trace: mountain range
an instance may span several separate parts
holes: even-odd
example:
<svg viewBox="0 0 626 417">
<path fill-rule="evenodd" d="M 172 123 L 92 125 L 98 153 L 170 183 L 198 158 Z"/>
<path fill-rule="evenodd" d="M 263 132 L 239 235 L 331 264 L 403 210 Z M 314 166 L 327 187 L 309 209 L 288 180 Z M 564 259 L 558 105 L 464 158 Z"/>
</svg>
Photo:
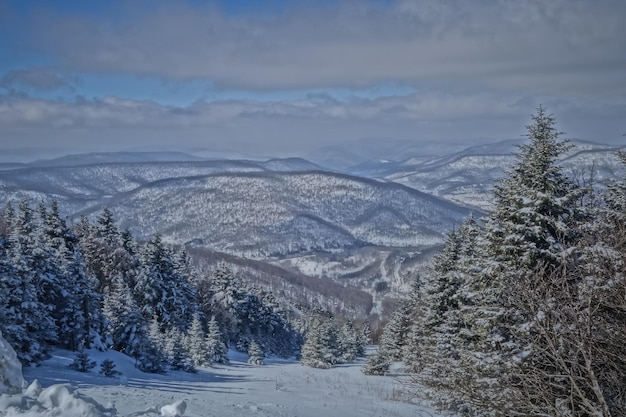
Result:
<svg viewBox="0 0 626 417">
<path fill-rule="evenodd" d="M 356 316 L 385 312 L 418 275 L 427 273 L 429 261 L 448 230 L 458 225 L 473 211 L 479 216 L 491 207 L 490 194 L 494 184 L 514 161 L 514 151 L 523 141 L 516 140 L 468 148 L 460 152 L 437 157 L 418 154 L 415 148 L 404 146 L 404 151 L 338 168 L 340 148 L 328 153 L 334 169 L 324 168 L 329 164 L 320 157 L 314 163 L 301 158 L 272 159 L 264 161 L 246 160 L 209 160 L 181 153 L 121 153 L 76 155 L 24 164 L 4 164 L 0 166 L 0 204 L 25 199 L 35 202 L 56 200 L 62 213 L 70 219 L 95 215 L 108 206 L 122 228 L 128 228 L 137 238 L 146 239 L 159 232 L 171 244 L 186 245 L 199 262 L 223 263 L 261 285 L 279 291 L 293 302 L 315 305 Z M 615 155 L 615 147 L 574 140 L 574 146 L 560 162 L 566 173 L 582 183 L 592 182 L 600 187 L 626 172 Z M 355 160 L 354 154 L 346 154 L 344 163 Z"/>
</svg>

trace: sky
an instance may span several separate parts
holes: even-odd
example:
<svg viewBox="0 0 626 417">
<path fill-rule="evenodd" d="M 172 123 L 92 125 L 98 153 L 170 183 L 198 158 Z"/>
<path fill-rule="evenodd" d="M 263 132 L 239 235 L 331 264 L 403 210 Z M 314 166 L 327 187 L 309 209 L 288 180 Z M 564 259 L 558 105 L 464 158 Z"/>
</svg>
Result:
<svg viewBox="0 0 626 417">
<path fill-rule="evenodd" d="M 566 137 L 619 145 L 626 140 L 626 0 L 351 0 L 184 0 L 176 1 L 154 0 L 0 0 L 0 161 L 96 151 L 175 150 L 207 155 L 227 152 L 248 156 L 305 156 L 318 148 L 337 146 L 358 151 L 361 143 L 375 143 L 382 149 L 409 142 L 426 155 L 449 152 L 468 146 L 522 137 L 536 107 L 542 105 L 554 114 Z"/>
</svg>

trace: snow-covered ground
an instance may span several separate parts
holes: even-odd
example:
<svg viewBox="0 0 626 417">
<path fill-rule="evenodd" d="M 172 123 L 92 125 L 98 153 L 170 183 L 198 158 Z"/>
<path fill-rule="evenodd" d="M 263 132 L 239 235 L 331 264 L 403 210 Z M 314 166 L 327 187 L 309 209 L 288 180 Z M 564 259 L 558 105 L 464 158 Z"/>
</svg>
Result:
<svg viewBox="0 0 626 417">
<path fill-rule="evenodd" d="M 264 416 L 316 417 L 323 416 L 368 417 L 381 416 L 439 416 L 435 411 L 419 405 L 419 401 L 407 393 L 407 387 L 392 377 L 363 376 L 360 369 L 361 363 L 337 366 L 326 371 L 305 367 L 294 361 L 269 358 L 263 366 L 248 365 L 246 355 L 231 351 L 231 364 L 200 369 L 195 375 L 172 370 L 166 375 L 147 374 L 135 369 L 133 359 L 114 351 L 103 352 L 89 351 L 90 357 L 99 364 L 86 374 L 68 368 L 76 354 L 61 350 L 53 352 L 53 357 L 38 367 L 24 368 L 24 377 L 29 384 L 36 378 L 44 388 L 57 384 L 70 384 L 76 388 L 75 394 L 92 398 L 102 405 L 106 415 L 131 416 L 175 416 L 183 400 L 186 405 L 184 415 L 193 417 Z M 112 359 L 123 376 L 108 378 L 99 374 L 100 364 L 105 359 Z M 47 414 L 26 413 L 30 416 L 49 415 L 71 415 L 61 411 Z M 23 415 L 3 410 L 0 400 L 0 416 Z M 87 414 L 70 414 L 83 417 L 93 417 Z"/>
</svg>

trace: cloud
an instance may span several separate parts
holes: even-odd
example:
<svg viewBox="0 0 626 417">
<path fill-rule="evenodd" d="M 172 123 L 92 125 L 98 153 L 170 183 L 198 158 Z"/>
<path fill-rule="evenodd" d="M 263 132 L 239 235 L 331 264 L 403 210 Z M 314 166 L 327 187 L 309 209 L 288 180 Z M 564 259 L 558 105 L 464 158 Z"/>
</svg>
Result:
<svg viewBox="0 0 626 417">
<path fill-rule="evenodd" d="M 214 6 L 159 2 L 157 7 L 126 6 L 119 12 L 124 18 L 100 18 L 76 15 L 70 17 L 44 11 L 26 26 L 36 34 L 35 44 L 49 55 L 56 65 L 72 70 L 100 73 L 130 73 L 173 80 L 204 79 L 224 88 L 251 89 L 296 89 L 318 87 L 362 87 L 390 81 L 417 85 L 437 85 L 450 91 L 525 91 L 529 93 L 552 94 L 572 92 L 626 93 L 626 84 L 617 86 L 607 81 L 621 75 L 626 65 L 626 24 L 626 3 L 620 0 L 591 1 L 567 0 L 511 2 L 507 0 L 476 2 L 453 0 L 416 2 L 408 0 L 392 2 L 386 6 L 362 1 L 346 1 L 324 6 L 311 6 L 306 2 L 296 2 L 281 13 L 258 15 L 229 15 Z"/>
<path fill-rule="evenodd" d="M 398 138 L 423 144 L 424 152 L 444 152 L 461 146 L 519 137 L 524 133 L 535 106 L 542 104 L 557 116 L 559 127 L 573 137 L 620 143 L 623 128 L 622 115 L 626 113 L 626 98 L 599 101 L 593 97 L 565 100 L 559 97 L 510 96 L 484 93 L 456 95 L 437 92 L 420 92 L 404 96 L 344 101 L 317 98 L 279 102 L 260 102 L 240 100 L 208 102 L 200 101 L 185 107 L 166 106 L 147 100 L 134 100 L 111 97 L 89 100 L 78 98 L 74 101 L 46 100 L 23 97 L 0 98 L 0 131 L 5 147 L 32 146 L 46 142 L 49 147 L 53 144 L 67 153 L 82 150 L 115 150 L 151 146 L 155 147 L 185 149 L 204 147 L 214 149 L 245 150 L 248 154 L 267 155 L 297 155 L 327 145 L 354 142 L 365 138 L 392 142 Z M 599 119 L 603 120 L 602 124 L 594 123 Z"/>
<path fill-rule="evenodd" d="M 521 136 L 534 108 L 541 103 L 555 113 L 561 129 L 573 137 L 617 143 L 623 142 L 626 95 L 624 72 L 626 65 L 626 2 L 619 0 L 532 0 L 518 1 L 412 0 L 378 1 L 352 0 L 325 2 L 290 1 L 282 8 L 259 13 L 229 12 L 207 2 L 113 2 L 105 13 L 61 12 L 46 7 L 24 13 L 0 5 L 0 53 L 13 68 L 0 79 L 0 134 L 3 146 L 56 147 L 68 150 L 111 150 L 141 146 L 244 149 L 257 154 L 300 153 L 304 150 L 368 138 L 373 140 L 408 139 L 424 144 L 424 152 L 439 152 L 447 148 Z M 171 101 L 156 92 L 154 85 L 179 86 L 185 91 Z M 357 90 L 376 93 L 354 94 L 362 98 L 345 98 Z M 211 97 L 234 97 L 238 99 L 210 101 Z M 263 96 L 262 102 L 241 98 Z M 50 99 L 61 90 L 63 99 Z M 70 94 L 82 94 L 85 98 L 70 98 Z M 189 104 L 174 107 L 163 102 Z M 403 87 L 392 92 L 388 85 Z"/>
<path fill-rule="evenodd" d="M 51 70 L 42 68 L 28 68 L 30 69 L 13 70 L 6 72 L 0 79 L 0 88 L 11 89 L 18 89 L 25 88 L 46 91 L 51 91 L 63 88 L 71 88 L 71 84 L 62 76 Z"/>
</svg>

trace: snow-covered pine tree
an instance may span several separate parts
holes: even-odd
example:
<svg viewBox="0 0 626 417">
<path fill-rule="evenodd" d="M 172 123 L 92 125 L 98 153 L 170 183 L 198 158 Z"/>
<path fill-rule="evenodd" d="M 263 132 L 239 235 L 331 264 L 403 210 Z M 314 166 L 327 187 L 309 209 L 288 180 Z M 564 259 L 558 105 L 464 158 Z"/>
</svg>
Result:
<svg viewBox="0 0 626 417">
<path fill-rule="evenodd" d="M 302 347 L 301 354 L 301 363 L 308 366 L 316 368 L 327 369 L 333 365 L 329 359 L 331 355 L 329 348 L 325 343 L 326 339 L 324 335 L 325 331 L 325 322 L 318 316 L 314 316 L 309 323 L 305 338 L 305 342 Z"/>
<path fill-rule="evenodd" d="M 54 322 L 50 312 L 49 306 L 39 301 L 38 292 L 39 279 L 44 272 L 37 269 L 36 254 L 37 250 L 36 226 L 32 209 L 24 199 L 20 204 L 16 213 L 14 226 L 8 241 L 7 253 L 8 259 L 12 266 L 10 270 L 14 278 L 5 283 L 11 287 L 8 293 L 7 302 L 9 322 L 5 324 L 5 336 L 15 349 L 22 363 L 37 363 L 46 357 L 49 344 L 57 341 Z"/>
<path fill-rule="evenodd" d="M 214 316 L 212 316 L 208 326 L 208 330 L 205 341 L 208 355 L 211 363 L 229 364 L 228 353 L 228 349 L 223 340 L 222 334 L 218 323 Z"/>
<path fill-rule="evenodd" d="M 55 225 L 48 226 L 48 215 L 45 204 L 42 200 L 37 207 L 37 211 L 33 213 L 32 221 L 30 255 L 30 264 L 31 270 L 35 275 L 37 294 L 37 298 L 40 303 L 44 304 L 54 318 L 54 311 L 57 304 L 63 297 L 65 283 L 63 278 L 61 269 L 64 261 L 68 253 L 63 236 L 54 236 L 53 233 L 63 233 L 54 229 Z"/>
<path fill-rule="evenodd" d="M 261 347 L 254 339 L 249 343 L 248 350 L 248 357 L 249 355 L 248 363 L 258 365 L 264 365 L 264 356 L 265 356 Z"/>
<path fill-rule="evenodd" d="M 403 359 L 404 347 L 407 340 L 407 336 L 411 328 L 413 322 L 414 304 L 410 299 L 401 300 L 397 308 L 392 314 L 388 322 L 385 326 L 381 337 L 379 353 L 392 361 L 400 361 Z"/>
<path fill-rule="evenodd" d="M 429 390 L 425 393 L 442 408 L 454 408 L 458 404 L 453 404 L 446 393 L 465 382 L 459 375 L 466 376 L 459 371 L 460 365 L 460 351 L 466 346 L 465 331 L 465 324 L 462 320 L 463 294 L 462 290 L 470 276 L 479 272 L 480 258 L 478 240 L 481 230 L 473 215 L 470 216 L 455 234 L 454 239 L 446 244 L 455 245 L 454 265 L 439 259 L 434 268 L 432 276 L 433 281 L 426 293 L 424 300 L 423 318 L 414 323 L 421 337 L 417 345 L 411 350 L 419 365 L 411 370 L 419 372 L 415 379 Z M 442 269 L 441 264 L 449 264 Z M 442 250 L 441 257 L 446 252 Z M 410 360 L 404 359 L 410 365 Z"/>
<path fill-rule="evenodd" d="M 82 250 L 78 244 L 78 239 L 68 227 L 59 214 L 57 202 L 52 200 L 49 211 L 41 210 L 41 215 L 43 219 L 43 242 L 50 250 L 51 262 L 56 265 L 56 274 L 58 274 L 58 286 L 55 297 L 51 301 L 53 305 L 52 315 L 55 320 L 60 343 L 71 350 L 76 349 L 81 343 L 87 348 L 91 347 L 92 341 L 96 340 L 96 346 L 102 346 L 102 318 L 100 308 L 101 300 L 100 296 L 96 291 L 95 281 L 87 272 Z"/>
<path fill-rule="evenodd" d="M 117 371 L 115 368 L 116 366 L 112 359 L 105 359 L 101 364 L 100 371 L 98 372 L 106 377 L 110 377 L 111 378 L 121 374 L 121 372 Z"/>
<path fill-rule="evenodd" d="M 12 340 L 11 328 L 16 325 L 20 311 L 17 307 L 19 306 L 18 302 L 19 298 L 16 291 L 20 286 L 19 279 L 9 258 L 8 253 L 8 240 L 4 237 L 0 237 L 0 330 L 8 340 Z M 14 333 L 18 328 L 13 328 Z"/>
<path fill-rule="evenodd" d="M 369 322 L 365 322 L 362 327 L 362 328 L 361 332 L 364 344 L 367 345 L 372 343 L 372 333 L 371 326 Z"/>
<path fill-rule="evenodd" d="M 113 290 L 104 296 L 104 313 L 108 321 L 108 332 L 112 340 L 112 348 L 116 350 L 124 353 L 132 357 L 139 358 L 142 353 L 142 349 L 148 336 L 147 333 L 147 323 L 143 315 L 136 304 L 127 285 L 123 280 L 120 279 L 113 282 Z"/>
<path fill-rule="evenodd" d="M 148 241 L 143 251 L 139 271 L 133 293 L 138 305 L 145 317 L 156 317 L 162 331 L 174 327 L 184 331 L 190 324 L 197 309 L 197 303 L 194 290 L 184 277 L 179 274 L 171 252 L 163 243 L 159 234 Z"/>
<path fill-rule="evenodd" d="M 429 277 L 425 287 L 424 301 L 416 300 L 410 304 L 413 306 L 413 319 L 406 337 L 403 359 L 408 370 L 415 372 L 422 369 L 425 365 L 437 359 L 435 351 L 437 344 L 435 335 L 446 314 L 449 309 L 457 309 L 457 301 L 455 297 L 459 284 L 455 275 L 460 254 L 461 242 L 460 232 L 454 229 L 448 233 L 441 251 L 434 256 L 432 272 Z M 413 293 L 420 294 L 420 290 L 416 289 Z"/>
<path fill-rule="evenodd" d="M 232 271 L 224 265 L 220 265 L 211 275 L 210 280 L 200 281 L 198 290 L 200 298 L 199 302 L 203 313 L 205 317 L 210 317 L 214 316 L 218 323 L 225 340 L 231 343 L 236 343 L 239 339 L 239 322 L 238 305 L 241 292 L 240 286 Z"/>
<path fill-rule="evenodd" d="M 459 367 L 453 370 L 459 384 L 451 394 L 456 396 L 457 405 L 471 412 L 488 412 L 496 416 L 511 415 L 526 400 L 516 384 L 518 367 L 534 351 L 528 335 L 535 319 L 529 310 L 525 284 L 532 275 L 536 281 L 538 270 L 549 281 L 549 277 L 560 268 L 579 238 L 579 222 L 585 217 L 578 202 L 585 193 L 562 174 L 556 162 L 569 148 L 568 143 L 559 141 L 560 134 L 555 128 L 555 119 L 539 107 L 528 130 L 529 144 L 520 146 L 517 162 L 508 172 L 508 176 L 495 186 L 495 207 L 486 220 L 485 234 L 481 244 L 480 271 L 469 274 L 459 292 L 459 299 L 463 300 L 461 311 L 462 333 L 466 343 L 459 351 Z"/>
<path fill-rule="evenodd" d="M 208 347 L 205 333 L 203 328 L 202 321 L 199 314 L 195 314 L 193 319 L 185 337 L 185 347 L 191 361 L 196 366 L 210 366 L 212 362 Z"/>
<path fill-rule="evenodd" d="M 385 375 L 388 371 L 392 362 L 392 360 L 383 352 L 379 350 L 373 355 L 369 357 L 366 363 L 362 368 L 362 372 L 367 375 Z"/>
<path fill-rule="evenodd" d="M 261 340 L 267 349 L 267 354 L 273 354 L 284 358 L 288 358 L 294 355 L 299 349 L 302 342 L 302 337 L 293 327 L 287 316 L 288 314 L 272 293 L 261 289 L 257 290 L 253 289 L 254 294 L 259 299 L 265 313 L 265 317 L 261 317 L 259 321 L 264 322 L 264 328 L 261 334 L 262 338 Z"/>
<path fill-rule="evenodd" d="M 96 361 L 91 360 L 87 352 L 85 351 L 83 346 L 78 347 L 78 352 L 71 365 L 69 365 L 71 368 L 80 372 L 88 372 L 92 369 L 96 367 L 97 364 Z"/>
<path fill-rule="evenodd" d="M 622 179 L 611 185 L 594 214 L 594 220 L 582 225 L 582 238 L 574 251 L 570 250 L 562 268 L 552 271 L 548 276 L 543 266 L 527 279 L 527 292 L 533 296 L 526 298 L 527 308 L 534 318 L 530 333 L 530 343 L 537 347 L 525 359 L 516 376 L 519 388 L 525 400 L 516 410 L 530 415 L 589 416 L 626 416 L 626 396 L 622 396 L 626 372 L 626 353 L 623 348 L 626 343 L 626 253 L 624 243 L 626 239 L 626 180 Z M 626 155 L 621 157 L 626 164 Z"/>
<path fill-rule="evenodd" d="M 186 372 L 195 373 L 197 371 L 191 358 L 185 346 L 183 333 L 175 327 L 169 329 L 165 335 L 165 353 L 171 370 L 182 370 Z"/>
<path fill-rule="evenodd" d="M 328 319 L 323 321 L 322 342 L 325 347 L 325 360 L 332 365 L 339 363 L 342 355 L 339 329 L 337 323 L 332 316 Z"/>
<path fill-rule="evenodd" d="M 5 238 L 9 236 L 12 232 L 15 219 L 15 211 L 12 203 L 9 201 L 4 208 L 0 216 L 0 236 Z"/>
<path fill-rule="evenodd" d="M 75 233 L 79 240 L 86 263 L 86 271 L 97 280 L 96 290 L 103 295 L 110 291 L 114 280 L 123 279 L 129 287 L 133 288 L 135 284 L 139 260 L 136 254 L 135 244 L 129 232 L 120 233 L 116 225 L 111 212 L 105 207 L 96 219 L 96 225 L 92 224 L 83 216 L 74 228 Z"/>
<path fill-rule="evenodd" d="M 165 336 L 161 330 L 157 317 L 155 316 L 151 321 L 146 336 L 141 341 L 137 363 L 137 367 L 144 372 L 153 373 L 165 373 L 165 367 L 167 363 L 167 357 L 164 351 L 164 347 L 166 343 Z"/>
<path fill-rule="evenodd" d="M 362 334 L 359 329 L 355 328 L 352 321 L 348 321 L 344 322 L 339 331 L 339 362 L 344 363 L 355 361 L 355 359 L 364 355 L 364 344 Z"/>
</svg>

